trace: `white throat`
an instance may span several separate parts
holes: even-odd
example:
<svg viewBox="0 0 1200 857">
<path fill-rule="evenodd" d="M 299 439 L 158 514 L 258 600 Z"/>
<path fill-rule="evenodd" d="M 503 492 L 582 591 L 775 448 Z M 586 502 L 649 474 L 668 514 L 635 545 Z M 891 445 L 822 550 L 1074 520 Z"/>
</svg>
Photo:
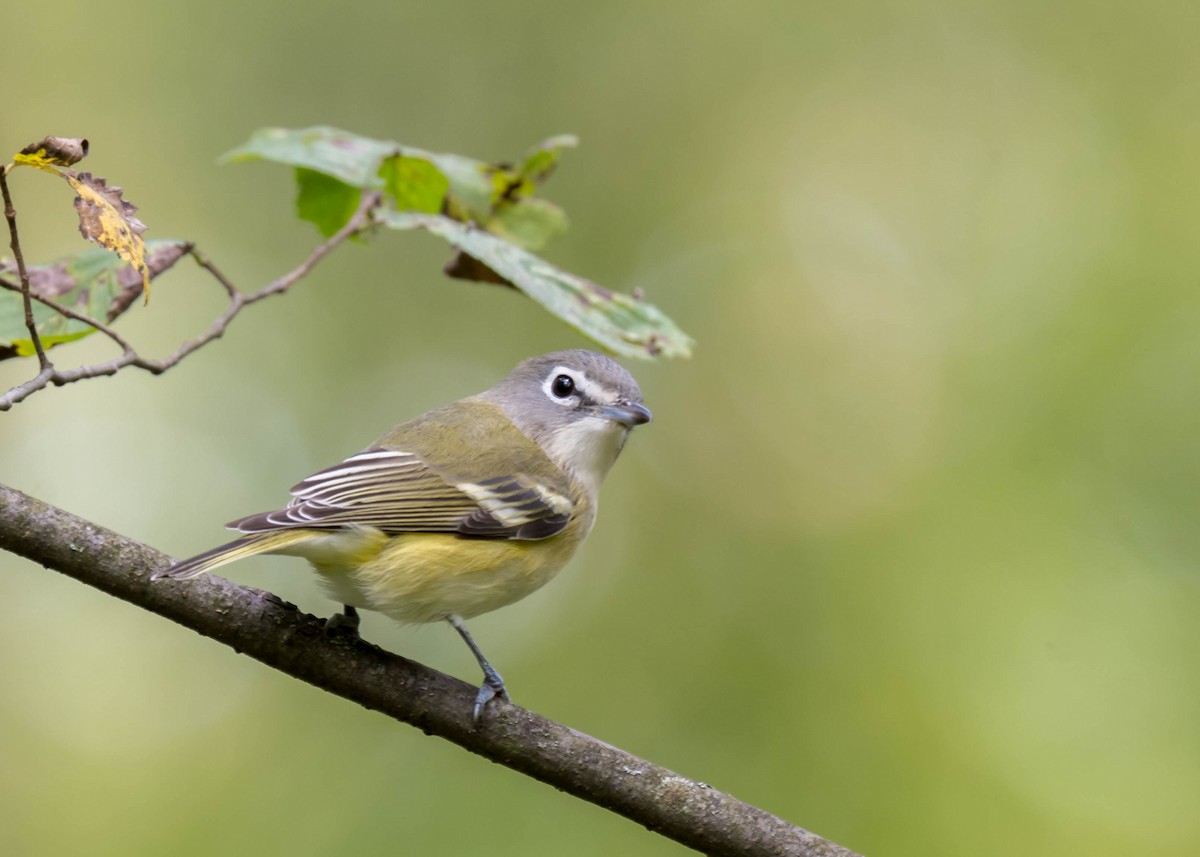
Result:
<svg viewBox="0 0 1200 857">
<path fill-rule="evenodd" d="M 598 416 L 589 416 L 572 422 L 546 436 L 543 441 L 546 453 L 556 464 L 576 478 L 585 487 L 594 502 L 605 477 L 621 451 L 628 434 L 628 429 L 620 424 Z"/>
</svg>

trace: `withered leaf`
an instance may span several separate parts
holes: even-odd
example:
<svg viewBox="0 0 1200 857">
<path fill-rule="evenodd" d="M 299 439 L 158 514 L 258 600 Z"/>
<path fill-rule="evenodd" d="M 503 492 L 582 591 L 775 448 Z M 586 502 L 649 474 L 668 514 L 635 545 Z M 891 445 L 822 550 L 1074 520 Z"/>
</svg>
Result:
<svg viewBox="0 0 1200 857">
<path fill-rule="evenodd" d="M 443 272 L 451 278 L 506 286 L 512 288 L 517 288 L 514 284 L 506 279 L 482 262 L 459 250 L 452 257 L 443 267 Z"/>
<path fill-rule="evenodd" d="M 15 163 L 42 168 L 57 166 L 62 167 L 69 167 L 86 157 L 88 150 L 88 140 L 81 138 L 69 138 L 48 136 L 39 142 L 30 144 L 14 157 Z"/>
<path fill-rule="evenodd" d="M 80 219 L 79 230 L 84 237 L 115 253 L 130 264 L 140 274 L 147 301 L 149 296 L 150 276 L 145 261 L 145 247 L 140 234 L 147 228 L 135 215 L 137 207 L 121 197 L 122 189 L 117 186 L 108 186 L 105 179 L 93 176 L 86 172 L 75 175 L 68 171 L 63 175 L 77 193 L 74 204 Z"/>
</svg>

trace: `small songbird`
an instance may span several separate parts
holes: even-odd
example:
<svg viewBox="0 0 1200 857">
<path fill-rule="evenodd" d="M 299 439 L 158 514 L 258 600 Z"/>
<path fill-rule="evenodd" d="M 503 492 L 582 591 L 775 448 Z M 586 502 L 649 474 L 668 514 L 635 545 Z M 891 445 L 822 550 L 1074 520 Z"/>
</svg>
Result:
<svg viewBox="0 0 1200 857">
<path fill-rule="evenodd" d="M 406 624 L 448 620 L 469 646 L 485 675 L 472 712 L 476 721 L 492 697 L 508 698 L 506 688 L 465 627 L 464 620 L 513 603 L 544 585 L 565 565 L 593 527 L 601 483 L 623 447 L 631 428 L 652 420 L 637 383 L 625 369 L 602 354 L 571 349 L 529 358 L 491 389 L 447 405 L 396 426 L 367 449 L 310 476 L 291 489 L 292 499 L 284 508 L 243 518 L 226 525 L 244 535 L 236 540 L 183 561 L 157 574 L 156 578 L 190 578 L 248 556 L 263 553 L 299 556 L 309 560 L 333 598 L 346 606 L 339 623 L 357 628 L 357 607 L 377 611 Z"/>
</svg>

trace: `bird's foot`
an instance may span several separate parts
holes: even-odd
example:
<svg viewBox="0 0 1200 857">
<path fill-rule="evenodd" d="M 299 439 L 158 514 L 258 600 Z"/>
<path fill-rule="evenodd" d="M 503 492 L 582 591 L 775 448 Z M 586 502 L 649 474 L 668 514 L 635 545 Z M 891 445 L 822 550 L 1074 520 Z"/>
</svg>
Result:
<svg viewBox="0 0 1200 857">
<path fill-rule="evenodd" d="M 498 697 L 507 701 L 512 701 L 499 674 L 493 669 L 486 671 L 484 681 L 477 694 L 473 710 L 473 721 L 477 724 L 486 705 L 494 698 Z"/>
<path fill-rule="evenodd" d="M 355 607 L 345 605 L 343 612 L 335 614 L 326 620 L 324 631 L 326 636 L 338 635 L 348 637 L 355 640 L 361 639 L 359 632 L 360 617 Z"/>
</svg>

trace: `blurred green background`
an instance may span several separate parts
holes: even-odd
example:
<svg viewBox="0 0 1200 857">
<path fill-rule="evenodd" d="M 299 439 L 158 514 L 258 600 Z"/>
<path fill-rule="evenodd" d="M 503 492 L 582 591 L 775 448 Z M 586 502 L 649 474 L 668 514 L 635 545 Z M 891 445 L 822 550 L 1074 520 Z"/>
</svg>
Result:
<svg viewBox="0 0 1200 857">
<path fill-rule="evenodd" d="M 88 169 L 124 187 L 154 236 L 193 238 L 245 289 L 260 285 L 299 262 L 317 236 L 293 218 L 290 171 L 269 165 L 214 166 L 216 158 L 262 126 L 323 124 L 498 161 L 555 132 L 583 138 L 543 191 L 571 214 L 574 229 L 544 251 L 549 259 L 615 289 L 641 289 L 699 341 L 692 361 L 633 365 L 657 420 L 635 435 L 607 485 L 598 527 L 586 549 L 550 587 L 471 626 L 521 704 L 752 802 L 857 850 L 874 855 L 1195 854 L 1200 843 L 1200 530 L 1200 342 L 1200 51 L 1200 11 L 1185 3 L 716 3 L 216 3 L 16 6 L 5 12 L 3 150 L 10 153 L 48 133 L 90 137 Z M 256 854 L 669 855 L 685 850 L 621 819 L 276 673 L 163 620 L 6 555 L 0 561 L 0 852 L 13 855 Z M 131 373 L 41 393 L 0 418 L 0 480 L 178 556 L 217 544 L 224 520 L 277 505 L 295 479 L 362 447 L 397 420 L 488 386 L 525 355 L 587 343 L 514 292 L 441 278 L 446 249 L 433 237 L 388 235 L 337 253 L 289 295 L 246 311 L 224 338 L 160 378 Z M 161 355 L 204 327 L 223 304 L 213 283 L 183 263 L 119 327 L 146 351 Z M 12 177 L 27 258 L 42 261 L 83 248 L 65 185 L 26 169 Z M 366 638 L 475 682 L 471 655 L 448 627 L 402 628 L 368 615 Z M 324 614 L 334 610 L 298 560 L 264 558 L 229 568 L 228 575 Z M 54 352 L 58 361 L 98 361 L 112 353 L 98 338 Z M 33 364 L 0 364 L 3 388 L 26 378 Z"/>
</svg>

